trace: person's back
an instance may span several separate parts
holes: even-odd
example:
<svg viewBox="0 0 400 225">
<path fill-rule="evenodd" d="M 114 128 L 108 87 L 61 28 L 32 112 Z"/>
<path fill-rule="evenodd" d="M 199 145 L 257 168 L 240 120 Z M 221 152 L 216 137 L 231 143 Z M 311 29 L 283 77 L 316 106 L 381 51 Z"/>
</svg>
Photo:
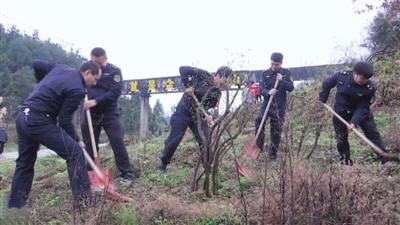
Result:
<svg viewBox="0 0 400 225">
<path fill-rule="evenodd" d="M 35 111 L 48 114 L 54 117 L 58 116 L 59 112 L 66 97 L 71 94 L 75 96 L 78 102 L 84 97 L 85 93 L 85 89 L 83 80 L 79 71 L 69 66 L 60 64 L 56 64 L 52 70 L 47 74 L 35 88 L 29 97 L 25 101 L 23 105 Z"/>
<path fill-rule="evenodd" d="M 185 88 L 192 86 L 194 89 L 194 93 L 199 102 L 203 102 L 203 106 L 206 110 L 212 108 L 216 106 L 221 96 L 221 88 L 213 87 L 212 82 L 212 76 L 208 71 L 193 67 L 187 66 L 181 66 L 179 69 L 183 85 L 185 86 Z M 195 115 L 195 103 L 192 97 L 191 97 L 186 93 L 184 93 L 181 98 L 177 106 L 177 110 L 189 115 Z"/>
</svg>

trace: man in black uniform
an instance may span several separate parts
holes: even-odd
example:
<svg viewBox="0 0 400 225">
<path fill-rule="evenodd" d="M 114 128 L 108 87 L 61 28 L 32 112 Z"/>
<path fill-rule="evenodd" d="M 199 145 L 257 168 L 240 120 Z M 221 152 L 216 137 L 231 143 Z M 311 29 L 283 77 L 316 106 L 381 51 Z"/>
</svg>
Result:
<svg viewBox="0 0 400 225">
<path fill-rule="evenodd" d="M 260 84 L 261 94 L 264 98 L 262 105 L 255 120 L 256 133 L 257 133 L 259 126 L 263 126 L 261 132 L 257 139 L 256 143 L 260 150 L 264 150 L 264 136 L 265 122 L 261 125 L 262 119 L 268 103 L 270 96 L 274 96 L 270 107 L 267 116 L 270 120 L 270 130 L 271 144 L 269 148 L 268 155 L 270 160 L 276 160 L 277 156 L 277 152 L 279 147 L 282 128 L 284 122 L 285 116 L 287 97 L 287 92 L 291 92 L 294 88 L 293 82 L 291 79 L 290 71 L 281 67 L 283 59 L 283 54 L 275 52 L 271 56 L 271 68 L 263 72 Z M 275 80 L 279 80 L 279 83 L 276 89 L 274 88 Z"/>
<path fill-rule="evenodd" d="M 118 100 L 123 87 L 123 83 L 121 70 L 113 64 L 107 62 L 107 58 L 105 50 L 97 47 L 91 51 L 91 59 L 101 65 L 103 75 L 96 85 L 88 89 L 88 96 L 89 100 L 84 102 L 84 109 L 90 109 L 97 150 L 98 146 L 100 133 L 102 128 L 104 129 L 110 141 L 111 146 L 114 153 L 116 164 L 121 174 L 122 182 L 129 182 L 135 180 L 136 178 L 133 171 L 126 148 L 123 141 L 124 131 L 119 117 Z M 84 113 L 84 118 L 81 125 L 83 140 L 88 147 L 87 149 L 89 154 L 93 157 L 92 147 L 86 113 Z"/>
<path fill-rule="evenodd" d="M 158 168 L 160 172 L 166 172 L 166 168 L 174 154 L 185 133 L 186 129 L 190 128 L 197 142 L 202 146 L 203 142 L 198 130 L 196 112 L 197 105 L 192 96 L 193 95 L 197 98 L 199 102 L 203 102 L 202 107 L 206 110 L 215 107 L 219 102 L 221 95 L 221 87 L 229 82 L 229 80 L 233 75 L 232 69 L 226 66 L 221 66 L 213 76 L 207 71 L 193 67 L 183 66 L 179 70 L 183 85 L 187 88 L 177 106 L 176 110 L 173 114 L 170 121 L 171 129 L 169 136 L 165 141 L 165 147 L 161 155 L 161 164 Z M 201 128 L 205 135 L 207 135 L 209 131 L 208 122 L 212 121 L 212 116 L 204 115 L 205 116 L 201 123 Z"/>
<path fill-rule="evenodd" d="M 16 168 L 12 183 L 10 196 L 8 206 L 10 208 L 20 208 L 25 205 L 31 188 L 34 174 L 34 165 L 37 157 L 37 153 L 40 143 L 56 152 L 59 156 L 66 160 L 68 174 L 73 195 L 77 204 L 90 197 L 90 185 L 82 149 L 84 146 L 83 142 L 80 142 L 72 123 L 72 117 L 74 112 L 77 108 L 85 95 L 85 88 L 95 84 L 100 77 L 101 72 L 99 65 L 91 61 L 83 64 L 79 71 L 68 66 L 57 63 L 54 67 L 35 88 L 31 94 L 24 102 L 20 111 L 18 112 L 16 120 L 16 127 L 18 138 L 18 150 L 19 154 L 16 164 Z M 58 126 L 56 125 L 58 119 Z"/>
<path fill-rule="evenodd" d="M 369 80 L 373 75 L 373 67 L 371 64 L 364 62 L 359 62 L 354 66 L 353 71 L 347 71 L 336 73 L 332 76 L 328 78 L 323 82 L 321 91 L 319 95 L 319 100 L 324 103 L 327 102 L 331 89 L 336 87 L 336 93 L 334 109 L 340 116 L 350 123 L 350 126 L 348 127 L 335 117 L 332 118 L 337 140 L 337 146 L 340 157 L 340 163 L 346 165 L 352 165 L 353 161 L 351 159 L 348 138 L 348 132 L 354 128 L 359 126 L 363 131 L 366 137 L 369 139 L 380 148 L 385 151 L 384 144 L 377 129 L 372 112 L 370 110 L 370 105 L 375 95 L 376 89 L 375 83 L 371 80 Z"/>
</svg>

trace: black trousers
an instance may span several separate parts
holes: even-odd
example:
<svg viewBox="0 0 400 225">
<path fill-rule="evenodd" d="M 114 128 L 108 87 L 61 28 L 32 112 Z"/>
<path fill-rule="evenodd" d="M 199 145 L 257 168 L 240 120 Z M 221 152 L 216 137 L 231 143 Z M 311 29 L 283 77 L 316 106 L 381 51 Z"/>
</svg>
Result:
<svg viewBox="0 0 400 225">
<path fill-rule="evenodd" d="M 269 149 L 269 154 L 275 154 L 278 150 L 281 138 L 282 127 L 285 119 L 285 108 L 279 108 L 276 102 L 274 100 L 267 114 L 267 119 L 264 121 L 270 120 L 270 133 L 271 143 Z M 257 116 L 255 120 L 255 128 L 256 128 L 255 132 L 256 134 L 262 122 L 262 118 L 266 109 L 268 102 L 264 101 L 261 106 Z M 264 150 L 264 137 L 265 127 L 266 121 L 262 125 L 262 129 L 257 139 L 256 143 L 260 150 Z"/>
<path fill-rule="evenodd" d="M 11 192 L 8 204 L 9 208 L 15 207 L 20 208 L 26 205 L 26 201 L 30 192 L 34 175 L 34 167 L 37 156 L 37 152 L 40 144 L 42 144 L 56 152 L 61 157 L 66 160 L 68 174 L 73 194 L 76 200 L 80 201 L 90 196 L 90 183 L 82 150 L 76 141 L 61 128 L 57 126 L 54 119 L 39 113 L 35 113 L 31 111 L 27 115 L 23 112 L 18 112 L 16 120 L 16 127 L 18 138 L 18 151 L 19 155 L 16 161 L 16 168 L 11 187 Z"/>
<path fill-rule="evenodd" d="M 4 128 L 0 128 L 0 154 L 2 154 L 4 150 L 4 146 L 7 141 L 7 134 L 5 129 Z"/>
<path fill-rule="evenodd" d="M 337 142 L 337 147 L 341 160 L 345 159 L 346 160 L 350 160 L 350 149 L 348 139 L 348 130 L 347 126 L 334 116 L 333 118 L 333 123 L 335 131 Z M 367 138 L 369 139 L 380 148 L 385 151 L 385 147 L 381 137 L 377 130 L 373 115 L 371 112 L 367 117 L 367 118 L 362 121 L 359 126 L 362 130 Z M 345 112 L 337 113 L 344 119 L 349 122 L 353 115 Z"/>
<path fill-rule="evenodd" d="M 124 132 L 122 124 L 118 113 L 114 112 L 99 114 L 91 112 L 91 115 L 94 134 L 96 144 L 96 148 L 99 149 L 98 147 L 100 134 L 102 128 L 104 129 L 109 140 L 112 148 L 117 166 L 123 177 L 126 174 L 133 173 L 133 171 L 125 145 L 123 140 Z M 88 152 L 91 157 L 94 158 L 89 129 L 86 114 L 86 112 L 84 112 L 83 120 L 81 125 L 82 135 L 85 144 Z"/>
<path fill-rule="evenodd" d="M 0 154 L 2 154 L 4 150 L 4 147 L 5 143 L 0 141 Z"/>
<path fill-rule="evenodd" d="M 188 127 L 190 128 L 196 140 L 201 147 L 204 143 L 199 133 L 196 117 L 191 115 L 187 112 L 178 109 L 172 116 L 170 121 L 171 129 L 170 133 L 168 137 L 165 141 L 165 146 L 160 158 L 163 164 L 166 165 L 170 163 L 170 162 Z M 201 123 L 201 128 L 206 137 L 209 132 L 209 128 L 207 122 L 202 120 Z"/>
</svg>

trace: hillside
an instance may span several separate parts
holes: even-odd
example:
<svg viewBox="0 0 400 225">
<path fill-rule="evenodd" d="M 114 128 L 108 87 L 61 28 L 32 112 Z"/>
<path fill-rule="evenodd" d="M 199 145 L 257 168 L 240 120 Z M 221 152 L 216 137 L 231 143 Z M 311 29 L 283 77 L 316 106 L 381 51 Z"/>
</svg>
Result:
<svg viewBox="0 0 400 225">
<path fill-rule="evenodd" d="M 73 213 L 65 164 L 59 157 L 39 158 L 35 169 L 36 174 L 29 201 L 28 212 L 13 212 L 19 216 L 11 221 L 2 220 L 1 224 L 19 224 L 27 224 L 28 219 L 33 224 L 208 224 L 307 224 L 400 224 L 400 190 L 397 186 L 400 182 L 400 167 L 388 169 L 381 166 L 372 152 L 356 135 L 350 135 L 351 150 L 355 165 L 351 167 L 339 165 L 331 118 L 329 114 L 320 110 L 314 102 L 322 81 L 316 81 L 292 93 L 289 99 L 288 112 L 282 138 L 282 144 L 277 162 L 266 162 L 264 153 L 255 161 L 247 161 L 239 159 L 243 165 L 252 171 L 253 176 L 249 178 L 242 177 L 238 178 L 231 152 L 238 156 L 244 145 L 251 137 L 254 131 L 253 117 L 258 105 L 246 109 L 239 117 L 250 116 L 247 124 L 221 162 L 218 189 L 214 195 L 208 198 L 203 188 L 204 175 L 200 180 L 198 190 L 192 191 L 192 178 L 197 160 L 197 146 L 188 132 L 178 149 L 168 174 L 157 174 L 156 169 L 159 163 L 158 156 L 162 148 L 165 135 L 137 144 L 129 143 L 129 154 L 135 168 L 135 172 L 140 178 L 137 182 L 129 186 L 123 186 L 115 181 L 120 190 L 135 200 L 129 204 L 109 201 L 81 213 Z M 400 129 L 399 98 L 393 98 L 398 91 L 398 86 L 384 85 L 386 81 L 393 80 L 400 72 L 398 62 L 400 54 L 376 63 L 377 73 L 376 80 L 380 88 L 373 108 L 377 125 L 390 152 L 400 153 Z M 0 195 L 4 200 L 9 189 L 15 162 L 1 162 L 3 180 L 0 181 Z M 112 169 L 114 177 L 118 177 L 111 149 L 101 149 L 102 166 Z M 237 129 L 240 117 L 232 126 Z M 268 131 L 265 143 L 269 143 Z"/>
</svg>

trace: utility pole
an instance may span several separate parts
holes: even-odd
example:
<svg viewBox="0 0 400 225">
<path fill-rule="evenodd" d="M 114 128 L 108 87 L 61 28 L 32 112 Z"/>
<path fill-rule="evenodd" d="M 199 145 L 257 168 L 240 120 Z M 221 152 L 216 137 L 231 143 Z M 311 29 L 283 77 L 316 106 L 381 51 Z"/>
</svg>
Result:
<svg viewBox="0 0 400 225">
<path fill-rule="evenodd" d="M 140 96 L 140 120 L 139 127 L 140 125 L 140 130 L 139 135 L 140 133 L 140 138 L 143 140 L 147 138 L 148 130 L 148 124 L 150 111 L 149 102 L 150 95 L 147 93 L 147 89 L 146 92 L 142 92 Z"/>
</svg>

